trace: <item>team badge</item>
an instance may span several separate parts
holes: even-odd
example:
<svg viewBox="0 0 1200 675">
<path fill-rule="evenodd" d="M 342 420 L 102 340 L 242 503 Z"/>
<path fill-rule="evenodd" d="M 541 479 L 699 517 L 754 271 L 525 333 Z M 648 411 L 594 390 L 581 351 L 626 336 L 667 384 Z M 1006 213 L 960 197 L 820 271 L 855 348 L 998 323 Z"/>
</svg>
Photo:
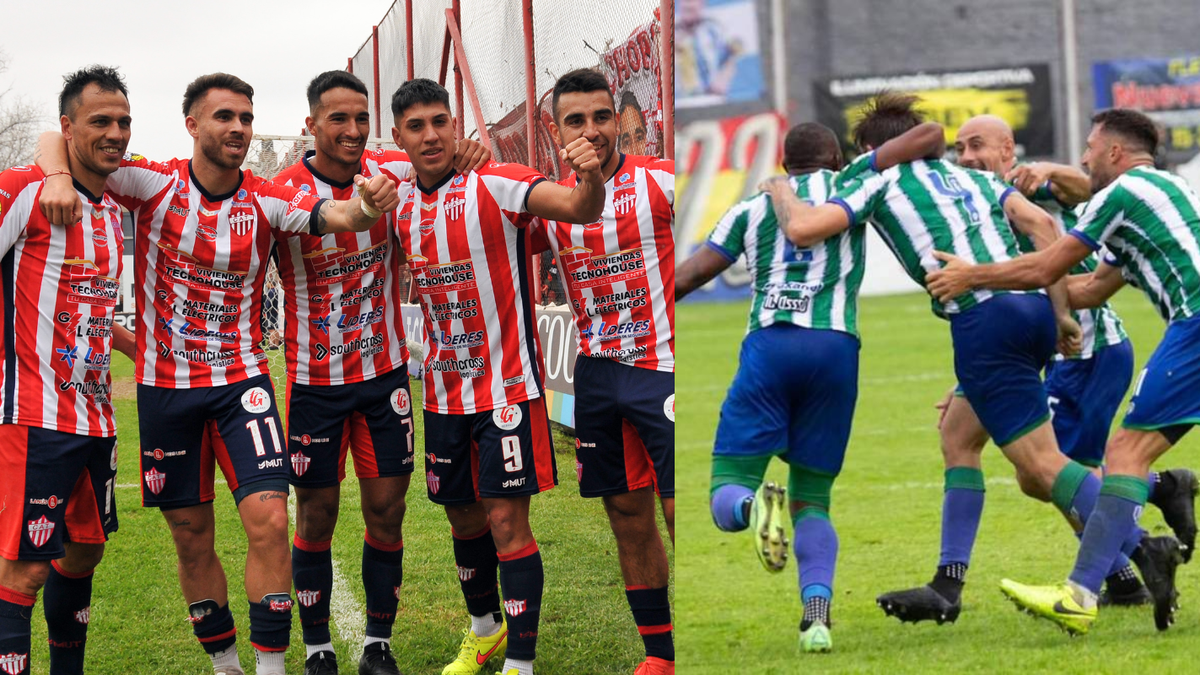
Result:
<svg viewBox="0 0 1200 675">
<path fill-rule="evenodd" d="M 50 539 L 55 528 L 55 523 L 48 519 L 43 515 L 36 520 L 28 521 L 27 527 L 30 540 L 32 544 L 35 548 L 39 548 L 44 545 Z"/>
<path fill-rule="evenodd" d="M 503 604 L 506 612 L 509 617 L 515 617 L 525 612 L 527 607 L 527 600 L 514 600 L 505 600 Z"/>
<path fill-rule="evenodd" d="M 577 481 L 582 482 L 583 468 L 583 464 L 577 459 L 575 463 L 576 470 L 577 476 Z M 577 441 L 577 447 L 578 445 L 578 439 Z"/>
<path fill-rule="evenodd" d="M 74 619 L 79 623 L 85 625 L 89 624 L 90 620 L 90 606 L 88 606 L 74 613 Z"/>
<path fill-rule="evenodd" d="M 229 220 L 230 229 L 239 236 L 243 236 L 249 233 L 252 228 L 256 225 L 257 217 L 255 213 L 251 212 L 240 212 L 235 214 L 231 213 Z"/>
<path fill-rule="evenodd" d="M 319 590 L 315 591 L 309 590 L 303 590 L 301 591 L 297 591 L 297 599 L 300 604 L 305 607 L 310 607 L 320 601 L 321 593 Z"/>
<path fill-rule="evenodd" d="M 468 581 L 472 579 L 476 576 L 477 568 L 465 568 L 460 566 L 456 566 L 457 568 L 458 575 L 461 581 Z"/>
<path fill-rule="evenodd" d="M 150 471 L 144 473 L 145 482 L 152 494 L 157 495 L 160 493 L 165 485 L 166 474 L 152 467 Z"/>
<path fill-rule="evenodd" d="M 407 390 L 403 388 L 398 388 L 391 393 L 390 402 L 395 412 L 400 415 L 408 415 L 411 410 L 410 396 Z"/>
<path fill-rule="evenodd" d="M 306 472 L 310 464 L 311 459 L 301 453 L 293 453 L 291 456 L 291 462 L 293 471 L 297 477 L 303 476 Z"/>
<path fill-rule="evenodd" d="M 515 405 L 510 405 L 493 411 L 493 420 L 497 427 L 506 431 L 513 430 L 519 425 L 522 420 L 522 413 L 520 407 Z"/>
<path fill-rule="evenodd" d="M 427 472 L 427 473 L 427 486 L 430 493 L 435 495 L 438 493 L 440 486 L 440 478 L 431 471 Z"/>
<path fill-rule="evenodd" d="M 675 422 L 675 395 L 671 394 L 664 402 L 664 413 L 669 420 L 673 423 Z"/>
<path fill-rule="evenodd" d="M 18 675 L 24 671 L 28 658 L 28 654 L 7 653 L 9 654 L 0 655 L 0 670 L 10 675 Z"/>
</svg>

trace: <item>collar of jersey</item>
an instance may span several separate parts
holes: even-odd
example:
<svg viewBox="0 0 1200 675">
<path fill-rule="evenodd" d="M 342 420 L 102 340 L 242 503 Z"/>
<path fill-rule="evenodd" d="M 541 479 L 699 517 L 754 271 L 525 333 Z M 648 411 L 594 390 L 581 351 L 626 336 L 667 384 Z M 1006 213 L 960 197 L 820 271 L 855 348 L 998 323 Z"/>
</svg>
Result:
<svg viewBox="0 0 1200 675">
<path fill-rule="evenodd" d="M 624 162 L 626 158 L 626 153 L 619 153 L 619 161 L 617 166 L 612 175 L 608 179 L 606 183 L 610 181 L 614 181 L 620 172 L 623 167 Z"/>
<path fill-rule="evenodd" d="M 77 180 L 73 178 L 73 183 L 76 190 L 87 197 L 90 202 L 95 205 L 98 206 L 102 204 L 103 194 L 99 196 L 94 195 L 84 186 Z"/>
<path fill-rule="evenodd" d="M 315 156 L 315 150 L 308 150 L 302 160 L 303 164 L 315 178 L 329 185 L 334 188 L 343 189 L 353 186 L 353 177 L 348 181 L 342 182 L 336 181 L 322 174 L 310 163 L 309 158 Z M 361 170 L 361 161 L 360 159 L 360 172 Z"/>
<path fill-rule="evenodd" d="M 416 185 L 421 192 L 428 195 L 437 193 L 440 189 L 443 186 L 457 174 L 457 173 L 452 166 L 446 175 L 431 187 L 427 188 L 423 186 L 419 177 L 416 178 Z"/>
<path fill-rule="evenodd" d="M 213 195 L 199 182 L 192 169 L 192 160 L 188 160 L 188 170 L 191 182 L 209 202 L 222 202 L 234 196 L 240 188 L 244 178 L 244 172 L 239 169 L 239 177 L 237 185 L 227 193 L 220 195 Z"/>
</svg>

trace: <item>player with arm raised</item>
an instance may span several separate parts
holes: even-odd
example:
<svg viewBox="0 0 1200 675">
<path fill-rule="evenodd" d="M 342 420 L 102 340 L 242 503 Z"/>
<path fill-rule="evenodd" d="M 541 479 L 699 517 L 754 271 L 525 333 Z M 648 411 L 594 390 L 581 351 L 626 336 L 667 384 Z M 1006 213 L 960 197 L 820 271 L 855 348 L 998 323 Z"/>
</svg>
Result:
<svg viewBox="0 0 1200 675">
<path fill-rule="evenodd" d="M 542 358 L 532 300 L 529 223 L 532 217 L 588 223 L 601 217 L 606 189 L 595 150 L 582 138 L 560 153 L 581 178 L 574 190 L 549 182 L 529 167 L 491 162 L 483 170 L 458 173 L 451 164 L 456 145 L 447 91 L 427 78 L 403 84 L 392 97 L 393 139 L 406 150 L 415 168 L 416 182 L 404 186 L 405 199 L 393 218 L 419 294 L 425 321 L 424 405 L 427 489 L 431 501 L 444 506 L 452 528 L 455 557 L 471 623 L 457 659 L 442 671 L 448 675 L 473 674 L 508 645 L 502 675 L 532 675 L 544 581 L 542 559 L 529 524 L 530 496 L 555 487 L 557 476 L 543 390 Z M 496 589 L 497 568 L 505 600 L 502 615 Z"/>
<path fill-rule="evenodd" d="M 760 193 L 734 206 L 718 223 L 704 246 L 680 266 L 676 280 L 677 298 L 686 296 L 744 255 L 754 291 L 747 334 L 742 346 L 738 372 L 724 402 L 714 444 L 710 506 L 715 524 L 724 531 L 754 530 L 756 552 L 767 571 L 782 571 L 787 558 L 783 487 L 762 482 L 772 456 L 789 463 L 788 496 L 804 613 L 800 628 L 801 649 L 806 652 L 831 651 L 830 608 L 839 541 L 829 516 L 832 485 L 842 466 L 857 395 L 858 363 L 857 298 L 865 267 L 863 227 L 856 227 L 805 247 L 793 246 L 780 228 L 769 194 Z M 924 156 L 940 156 L 944 150 L 944 130 L 937 124 L 924 124 L 861 156 L 845 168 L 837 136 L 823 124 L 805 123 L 792 128 L 784 139 L 784 165 L 787 189 L 809 203 L 820 204 L 860 174 Z"/>
<path fill-rule="evenodd" d="M 399 674 L 390 643 L 403 576 L 403 523 L 406 495 L 414 466 L 412 409 L 407 366 L 409 358 L 401 312 L 403 255 L 385 217 L 367 231 L 320 235 L 276 233 L 286 326 L 285 347 L 288 378 L 286 401 L 290 480 L 296 491 L 296 529 L 292 551 L 292 572 L 307 651 L 305 675 L 325 675 L 338 672 L 329 627 L 333 572 L 330 548 L 336 523 L 347 452 L 353 456 L 366 530 L 363 546 L 362 575 L 367 608 L 365 639 L 358 672 L 374 675 Z M 305 121 L 316 147 L 273 179 L 323 198 L 351 199 L 355 176 L 387 175 L 398 181 L 407 177 L 412 165 L 403 151 L 365 149 L 371 125 L 366 86 L 350 72 L 336 70 L 318 74 L 306 91 L 311 114 Z M 491 154 L 474 140 L 459 143 L 458 166 L 464 170 L 486 164 Z"/>
<path fill-rule="evenodd" d="M 186 88 L 183 105 L 186 127 L 194 139 L 194 159 L 154 163 L 138 155 L 126 156 L 105 187 L 136 216 L 134 285 L 139 319 L 135 334 L 144 506 L 159 508 L 169 524 L 179 560 L 180 581 L 196 636 L 212 658 L 216 673 L 242 674 L 236 651 L 234 620 L 229 610 L 226 577 L 214 550 L 214 464 L 219 464 L 233 494 L 248 537 L 245 585 L 250 604 L 250 630 L 260 673 L 283 674 L 283 655 L 288 645 L 292 606 L 286 506 L 288 473 L 280 424 L 262 343 L 260 315 L 266 263 L 275 229 L 293 233 L 367 230 L 398 202 L 393 182 L 383 176 L 354 179 L 363 186 L 362 197 L 339 203 L 266 181 L 240 169 L 253 131 L 252 87 L 232 75 L 220 73 L 199 77 Z M 64 178 L 44 189 L 40 203 L 53 219 L 68 219 L 80 207 Z M 50 174 L 66 166 L 60 136 L 49 134 L 42 137 L 40 165 Z"/>
<path fill-rule="evenodd" d="M 68 158 L 59 178 L 83 201 L 81 219 L 63 226 L 51 224 L 36 207 L 46 176 L 35 166 L 14 167 L 0 173 L 0 288 L 3 292 L 0 386 L 0 472 L 6 477 L 5 504 L 0 516 L 0 658 L 6 673 L 30 673 L 31 610 L 42 587 L 52 675 L 83 674 L 94 570 L 103 556 L 106 539 L 118 526 L 114 497 L 117 444 L 109 365 L 112 348 L 133 356 L 133 336 L 114 322 L 123 249 L 120 208 L 105 191 L 105 178 L 117 169 L 130 137 L 131 116 L 124 80 L 114 68 L 94 66 L 66 75 L 59 101 L 61 131 L 67 141 Z"/>
<path fill-rule="evenodd" d="M 1119 553 L 1132 553 L 1125 533 L 1136 527 L 1137 515 L 1149 496 L 1149 466 L 1200 420 L 1200 362 L 1194 357 L 1200 338 L 1200 240 L 1200 200 L 1183 179 L 1152 167 L 1159 136 L 1153 121 L 1141 113 L 1123 108 L 1096 113 L 1082 162 L 1094 193 L 1072 231 L 1048 249 L 999 264 L 972 265 L 944 252 L 937 256 L 948 265 L 929 277 L 929 289 L 939 298 L 974 288 L 1028 288 L 1055 282 L 1104 245 L 1124 274 L 1134 279 L 1168 323 L 1167 331 L 1139 377 L 1121 429 L 1109 440 L 1106 452 L 1106 472 L 1093 515 L 1086 525 L 1076 563 L 1066 583 L 1056 586 L 1037 587 L 1004 580 L 1001 589 L 1019 606 L 1048 619 L 1074 634 L 1086 632 L 1096 618 L 1098 594 L 1104 578 Z M 1156 626 L 1163 631 L 1172 623 L 1175 604 L 1174 572 L 1183 555 L 1174 537 L 1149 537 L 1135 555 L 1152 556 L 1156 575 L 1143 577 L 1154 598 Z M 1121 286 L 1107 271 L 1090 300 L 1104 299 Z"/>
</svg>

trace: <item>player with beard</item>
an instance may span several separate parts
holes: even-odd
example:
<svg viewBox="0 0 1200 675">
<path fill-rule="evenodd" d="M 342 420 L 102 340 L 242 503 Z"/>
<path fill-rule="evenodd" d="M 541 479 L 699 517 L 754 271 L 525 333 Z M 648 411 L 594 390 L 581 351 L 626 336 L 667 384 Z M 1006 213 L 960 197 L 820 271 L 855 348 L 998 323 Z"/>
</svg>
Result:
<svg viewBox="0 0 1200 675">
<path fill-rule="evenodd" d="M 212 658 L 215 673 L 241 675 L 225 574 L 214 549 L 214 467 L 219 464 L 235 500 L 248 540 L 244 585 L 250 604 L 250 635 L 260 674 L 282 674 L 291 623 L 290 560 L 287 538 L 287 471 L 279 419 L 261 337 L 262 292 L 273 230 L 321 235 L 331 232 L 367 230 L 398 202 L 394 183 L 384 176 L 354 178 L 362 197 L 336 202 L 266 181 L 240 169 L 252 136 L 253 88 L 235 76 L 219 73 L 197 77 L 186 89 L 183 101 L 186 128 L 194 140 L 194 158 L 157 163 L 138 155 L 127 155 L 105 186 L 135 217 L 135 286 L 137 309 L 135 376 L 137 380 L 144 506 L 159 508 L 169 524 L 179 560 L 179 576 L 196 637 Z M 53 222 L 72 222 L 80 201 L 64 179 L 48 184 L 40 203 Z M 61 136 L 51 132 L 41 137 L 39 165 L 50 174 L 67 168 Z"/>
</svg>

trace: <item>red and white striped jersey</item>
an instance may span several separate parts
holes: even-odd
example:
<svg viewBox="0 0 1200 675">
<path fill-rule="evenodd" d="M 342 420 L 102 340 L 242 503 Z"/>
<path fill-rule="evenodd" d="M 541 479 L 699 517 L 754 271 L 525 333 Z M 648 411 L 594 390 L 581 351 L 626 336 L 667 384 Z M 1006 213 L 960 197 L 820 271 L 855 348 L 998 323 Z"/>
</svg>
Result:
<svg viewBox="0 0 1200 675">
<path fill-rule="evenodd" d="M 392 216 L 420 298 L 425 322 L 424 409 L 443 414 L 467 414 L 483 412 L 537 398 L 542 395 L 542 359 L 532 302 L 528 224 L 532 218 L 525 209 L 528 192 L 545 177 L 526 166 L 493 162 L 480 170 L 448 175 L 438 184 L 425 189 L 408 183 L 400 187 L 404 200 Z"/>
<path fill-rule="evenodd" d="M 557 253 L 561 277 L 567 289 L 579 336 L 579 354 L 613 360 L 637 367 L 667 372 L 674 372 L 674 162 L 646 156 L 622 155 L 617 170 L 606 184 L 606 204 L 600 221 L 582 225 L 543 220 L 535 229 L 536 245 L 548 244 Z M 559 183 L 574 188 L 577 178 L 574 173 Z"/>
<path fill-rule="evenodd" d="M 88 436 L 112 437 L 116 434 L 109 369 L 114 310 L 118 302 L 122 249 L 121 210 L 109 195 L 92 196 L 79 183 L 75 184 L 84 208 L 81 222 L 69 227 L 51 226 L 37 205 L 44 177 L 37 167 L 15 167 L 0 174 L 0 285 L 3 291 L 3 343 L 0 347 L 0 407 L 4 413 L 0 423 L 23 425 Z"/>
<path fill-rule="evenodd" d="M 280 278 L 284 293 L 285 343 L 288 380 L 308 385 L 337 385 L 365 381 L 407 365 L 409 357 L 401 311 L 401 267 L 403 256 L 398 250 L 395 233 L 384 217 L 366 232 L 290 236 L 277 232 Z M 347 200 L 357 196 L 352 182 L 337 183 L 322 175 L 309 162 L 315 152 L 311 150 L 303 159 L 276 176 L 273 180 L 326 199 Z M 361 175 L 368 177 L 382 173 L 398 183 L 408 176 L 411 165 L 405 152 L 376 150 L 363 153 Z"/>
<path fill-rule="evenodd" d="M 135 213 L 134 292 L 137 312 L 135 376 L 140 384 L 168 388 L 190 388 L 229 385 L 268 372 L 267 358 L 262 349 L 261 309 L 267 263 L 273 241 L 272 228 L 292 233 L 308 232 L 312 215 L 323 200 L 294 188 L 271 183 L 244 171 L 239 186 L 226 195 L 212 195 L 202 187 L 191 173 L 189 159 L 175 159 L 165 163 L 152 162 L 139 155 L 127 155 L 120 168 L 108 178 L 107 187 L 119 203 Z"/>
</svg>

